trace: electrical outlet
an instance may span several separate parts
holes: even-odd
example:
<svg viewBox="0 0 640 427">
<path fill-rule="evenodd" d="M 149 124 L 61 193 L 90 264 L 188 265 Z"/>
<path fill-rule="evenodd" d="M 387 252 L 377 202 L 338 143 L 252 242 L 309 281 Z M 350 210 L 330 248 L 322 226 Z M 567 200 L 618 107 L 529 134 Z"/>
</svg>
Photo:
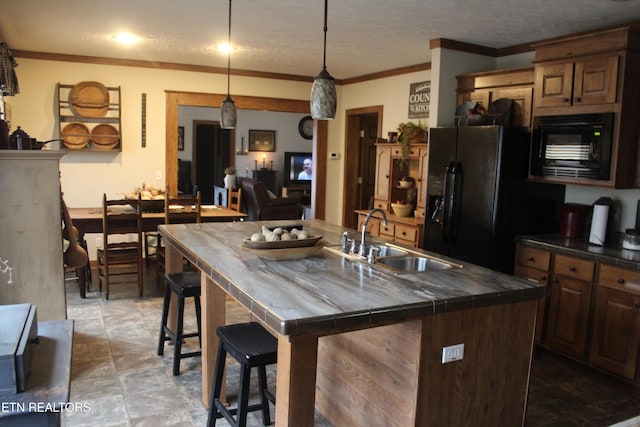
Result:
<svg viewBox="0 0 640 427">
<path fill-rule="evenodd" d="M 103 237 L 96 237 L 95 243 L 96 247 L 97 248 L 102 249 L 103 247 Z"/>
<path fill-rule="evenodd" d="M 443 347 L 442 356 L 442 364 L 443 364 L 455 361 L 462 360 L 464 356 L 464 344 L 458 344 L 450 346 L 446 347 Z"/>
</svg>

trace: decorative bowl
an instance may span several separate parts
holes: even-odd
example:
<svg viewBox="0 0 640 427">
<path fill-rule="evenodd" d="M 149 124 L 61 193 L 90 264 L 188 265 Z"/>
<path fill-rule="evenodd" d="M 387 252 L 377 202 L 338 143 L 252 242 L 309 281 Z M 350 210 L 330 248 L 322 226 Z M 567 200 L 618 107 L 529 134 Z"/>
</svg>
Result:
<svg viewBox="0 0 640 427">
<path fill-rule="evenodd" d="M 413 209 L 413 205 L 411 204 L 406 204 L 392 203 L 391 205 L 394 214 L 399 217 L 407 217 L 412 213 Z"/>
<path fill-rule="evenodd" d="M 411 188 L 413 184 L 413 182 L 409 180 L 399 180 L 398 183 L 399 187 L 402 188 Z"/>
</svg>

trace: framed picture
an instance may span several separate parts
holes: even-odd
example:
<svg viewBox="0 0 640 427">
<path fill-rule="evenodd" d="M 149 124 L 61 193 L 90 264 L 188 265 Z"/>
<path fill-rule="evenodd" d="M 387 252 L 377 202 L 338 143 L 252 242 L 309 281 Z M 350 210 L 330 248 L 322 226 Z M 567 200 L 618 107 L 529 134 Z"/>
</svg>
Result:
<svg viewBox="0 0 640 427">
<path fill-rule="evenodd" d="M 249 141 L 248 145 L 249 151 L 275 152 L 275 138 L 276 130 L 249 130 Z"/>
<path fill-rule="evenodd" d="M 184 149 L 184 128 L 183 126 L 179 126 L 178 129 L 178 149 L 179 151 L 183 151 Z"/>
</svg>

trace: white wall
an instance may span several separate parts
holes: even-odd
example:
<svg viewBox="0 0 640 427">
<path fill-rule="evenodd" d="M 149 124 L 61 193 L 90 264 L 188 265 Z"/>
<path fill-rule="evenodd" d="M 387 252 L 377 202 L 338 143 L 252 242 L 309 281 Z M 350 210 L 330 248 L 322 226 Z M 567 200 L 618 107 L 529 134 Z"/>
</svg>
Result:
<svg viewBox="0 0 640 427">
<path fill-rule="evenodd" d="M 279 189 L 283 183 L 284 153 L 288 151 L 299 152 L 312 152 L 312 141 L 302 138 L 298 131 L 298 123 L 306 114 L 249 110 L 237 109 L 238 119 L 235 134 L 235 150 L 241 150 L 241 138 L 244 138 L 244 148 L 248 150 L 248 142 L 249 130 L 274 130 L 276 135 L 274 152 L 259 152 L 251 151 L 246 155 L 235 155 L 235 166 L 237 170 L 237 176 L 250 176 L 256 165 L 254 161 L 258 161 L 258 168 L 262 168 L 263 155 L 266 156 L 266 167 L 271 168 L 271 162 L 273 159 L 273 170 L 277 170 L 276 179 L 276 185 Z M 185 151 L 178 151 L 179 159 L 191 161 L 192 157 L 192 121 L 199 120 L 219 121 L 220 108 L 185 106 L 179 106 L 179 126 L 185 126 Z"/>
<path fill-rule="evenodd" d="M 165 152 L 166 90 L 212 93 L 226 93 L 226 75 L 204 73 L 51 61 L 18 58 L 19 66 L 16 70 L 20 84 L 21 93 L 13 97 L 5 97 L 5 101 L 11 108 L 12 131 L 19 125 L 33 138 L 43 141 L 58 137 L 54 99 L 56 83 L 74 84 L 86 80 L 96 80 L 108 86 L 121 86 L 122 104 L 122 153 L 70 152 L 61 159 L 61 178 L 65 199 L 70 207 L 87 207 L 100 205 L 103 193 L 115 197 L 131 190 L 145 182 L 161 188 L 165 188 Z M 297 99 L 309 99 L 310 83 L 231 76 L 232 94 Z M 147 105 L 146 148 L 141 147 L 141 93 L 147 93 Z M 161 171 L 161 180 L 156 180 L 156 171 Z"/>
</svg>

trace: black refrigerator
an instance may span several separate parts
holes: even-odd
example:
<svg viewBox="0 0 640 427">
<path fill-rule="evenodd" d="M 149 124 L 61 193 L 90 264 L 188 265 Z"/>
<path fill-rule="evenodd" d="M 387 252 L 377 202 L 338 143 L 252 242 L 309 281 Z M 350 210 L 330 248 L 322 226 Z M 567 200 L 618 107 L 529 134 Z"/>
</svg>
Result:
<svg viewBox="0 0 640 427">
<path fill-rule="evenodd" d="M 564 201 L 564 185 L 527 182 L 529 158 L 530 133 L 501 126 L 492 125 L 430 129 L 427 192 L 427 211 L 425 215 L 424 249 L 503 272 L 512 274 L 515 255 L 515 236 L 521 234 L 557 233 L 559 229 L 561 208 Z"/>
</svg>

